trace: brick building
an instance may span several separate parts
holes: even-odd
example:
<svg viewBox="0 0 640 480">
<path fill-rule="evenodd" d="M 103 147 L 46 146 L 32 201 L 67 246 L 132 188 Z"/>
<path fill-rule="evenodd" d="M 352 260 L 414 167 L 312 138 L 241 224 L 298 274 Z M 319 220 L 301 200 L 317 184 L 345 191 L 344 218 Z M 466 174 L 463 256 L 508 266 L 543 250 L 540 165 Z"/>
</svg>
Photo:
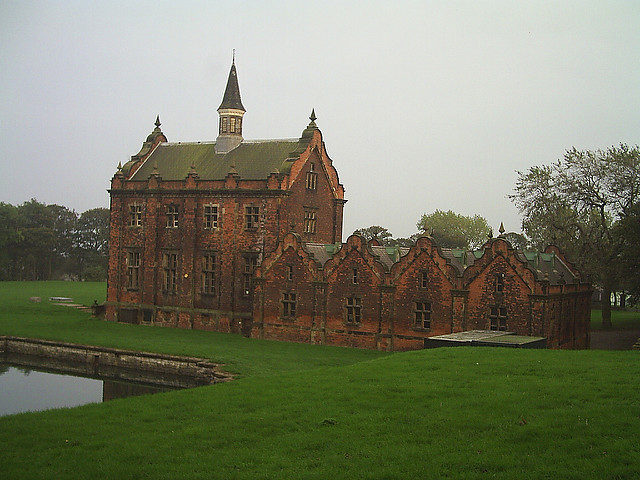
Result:
<svg viewBox="0 0 640 480">
<path fill-rule="evenodd" d="M 160 128 L 159 118 L 139 153 L 117 171 L 111 182 L 111 210 L 106 319 L 132 323 L 142 323 L 235 332 L 248 331 L 252 316 L 252 273 L 266 253 L 274 250 L 287 232 L 296 232 L 308 241 L 333 243 L 341 241 L 344 191 L 327 152 L 313 111 L 309 123 L 298 139 L 244 140 L 242 136 L 244 108 L 241 101 L 235 64 L 232 64 L 224 96 L 219 109 L 219 132 L 215 142 L 169 143 Z"/>
<path fill-rule="evenodd" d="M 252 336 L 256 337 L 387 350 L 405 350 L 422 348 L 427 337 L 471 330 L 509 331 L 518 335 L 545 337 L 547 346 L 554 348 L 588 348 L 591 288 L 555 246 L 542 253 L 524 253 L 516 251 L 501 237 L 491 239 L 478 251 L 439 248 L 430 237 L 421 237 L 412 248 L 384 247 L 373 241 L 367 244 L 361 237 L 351 235 L 344 244 L 327 244 L 307 243 L 298 234 L 287 235 L 274 253 L 268 257 L 256 271 Z"/>
<path fill-rule="evenodd" d="M 107 320 L 239 333 L 262 338 L 396 350 L 422 348 L 426 337 L 473 329 L 506 330 L 522 335 L 544 336 L 551 347 L 578 348 L 589 346 L 588 328 L 590 288 L 566 259 L 553 246 L 541 254 L 518 253 L 502 238 L 489 240 L 481 250 L 472 252 L 439 248 L 430 237 L 421 237 L 413 248 L 384 247 L 353 235 L 342 244 L 343 187 L 325 147 L 313 110 L 308 125 L 298 139 L 244 140 L 242 134 L 244 113 L 235 64 L 232 64 L 219 113 L 218 135 L 215 142 L 170 143 L 160 128 L 159 117 L 139 152 L 118 169 L 111 182 L 111 210 L 107 299 L 104 310 Z"/>
</svg>

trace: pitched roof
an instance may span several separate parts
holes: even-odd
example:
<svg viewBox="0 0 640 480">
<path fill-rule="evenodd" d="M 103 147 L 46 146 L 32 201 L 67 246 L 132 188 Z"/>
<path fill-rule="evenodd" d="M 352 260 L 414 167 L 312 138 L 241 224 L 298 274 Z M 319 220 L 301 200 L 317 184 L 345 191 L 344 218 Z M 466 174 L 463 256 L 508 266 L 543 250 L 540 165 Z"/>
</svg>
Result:
<svg viewBox="0 0 640 480">
<path fill-rule="evenodd" d="M 241 99 L 236 70 L 235 63 L 232 63 L 223 99 L 219 109 L 236 109 L 245 111 L 241 101 Z"/>
<path fill-rule="evenodd" d="M 225 154 L 216 154 L 215 149 L 215 142 L 160 143 L 130 180 L 139 181 L 147 180 L 157 164 L 158 173 L 163 180 L 182 180 L 187 176 L 193 164 L 200 179 L 207 180 L 220 180 L 224 179 L 233 166 L 241 179 L 266 179 L 275 171 L 282 173 L 288 173 L 293 163 L 308 144 L 308 140 L 298 139 L 282 139 L 278 140 L 266 140 L 244 141 L 236 148 Z"/>
</svg>

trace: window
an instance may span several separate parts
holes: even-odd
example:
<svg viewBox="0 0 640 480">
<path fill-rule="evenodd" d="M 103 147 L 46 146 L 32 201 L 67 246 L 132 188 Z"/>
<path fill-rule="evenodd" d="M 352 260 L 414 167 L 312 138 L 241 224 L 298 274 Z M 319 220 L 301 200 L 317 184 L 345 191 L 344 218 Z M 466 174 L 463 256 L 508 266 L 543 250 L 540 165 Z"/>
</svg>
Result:
<svg viewBox="0 0 640 480">
<path fill-rule="evenodd" d="M 428 288 L 428 274 L 425 270 L 421 273 L 421 277 L 420 282 L 422 288 Z"/>
<path fill-rule="evenodd" d="M 423 329 L 430 329 L 431 315 L 431 304 L 428 302 L 415 302 L 415 324 L 416 328 Z"/>
<path fill-rule="evenodd" d="M 358 269 L 356 268 L 355 267 L 352 271 L 352 282 L 353 284 L 357 284 L 358 282 Z"/>
<path fill-rule="evenodd" d="M 348 297 L 346 301 L 346 323 L 355 324 L 360 323 L 361 317 L 361 299 L 358 297 Z"/>
<path fill-rule="evenodd" d="M 290 281 L 294 280 L 293 279 L 293 268 L 292 266 L 288 266 L 287 269 L 287 279 Z"/>
<path fill-rule="evenodd" d="M 255 269 L 258 265 L 258 261 L 257 257 L 252 255 L 252 256 L 244 256 L 243 282 L 243 295 L 247 296 L 251 294 L 252 288 L 252 279 Z"/>
<path fill-rule="evenodd" d="M 306 188 L 312 190 L 316 190 L 317 186 L 317 174 L 315 171 L 315 167 L 313 163 L 312 164 L 311 162 L 309 171 L 307 172 L 306 179 Z"/>
<path fill-rule="evenodd" d="M 241 118 L 237 118 L 236 121 L 236 131 L 237 133 L 241 133 L 242 132 L 241 128 L 242 120 Z"/>
<path fill-rule="evenodd" d="M 129 206 L 129 225 L 139 227 L 137 226 L 142 226 L 142 205 L 138 204 L 133 204 Z"/>
<path fill-rule="evenodd" d="M 490 312 L 490 330 L 506 331 L 507 329 L 506 320 L 507 322 L 507 311 L 506 307 L 491 307 Z"/>
<path fill-rule="evenodd" d="M 163 291 L 171 293 L 175 293 L 177 288 L 178 258 L 178 254 L 175 252 L 165 252 L 163 255 Z"/>
<path fill-rule="evenodd" d="M 228 117 L 222 117 L 221 122 L 221 133 L 227 133 L 228 129 Z"/>
<path fill-rule="evenodd" d="M 140 276 L 139 277 L 140 257 L 140 251 L 128 251 L 126 256 L 127 276 L 127 289 L 138 289 Z"/>
<path fill-rule="evenodd" d="M 305 210 L 304 217 L 304 233 L 312 234 L 316 233 L 316 212 L 311 210 Z"/>
<path fill-rule="evenodd" d="M 259 218 L 259 206 L 245 206 L 245 226 L 247 230 L 254 229 L 258 228 Z"/>
<path fill-rule="evenodd" d="M 291 292 L 287 293 L 283 293 L 282 301 L 283 309 L 283 317 L 294 317 L 296 309 L 296 294 Z"/>
<path fill-rule="evenodd" d="M 230 133 L 234 133 L 235 131 L 236 120 L 235 117 L 231 117 L 230 120 Z"/>
<path fill-rule="evenodd" d="M 172 204 L 167 206 L 166 212 L 167 220 L 167 228 L 178 228 L 178 206 L 173 204 Z"/>
<path fill-rule="evenodd" d="M 498 274 L 496 275 L 495 284 L 495 291 L 498 292 L 503 292 L 504 290 L 504 274 Z"/>
<path fill-rule="evenodd" d="M 202 264 L 202 294 L 213 295 L 215 294 L 215 273 L 216 257 L 215 253 L 209 253 L 203 253 Z"/>
<path fill-rule="evenodd" d="M 204 205 L 204 228 L 209 229 L 213 229 L 218 228 L 218 205 L 208 204 L 210 205 Z"/>
</svg>

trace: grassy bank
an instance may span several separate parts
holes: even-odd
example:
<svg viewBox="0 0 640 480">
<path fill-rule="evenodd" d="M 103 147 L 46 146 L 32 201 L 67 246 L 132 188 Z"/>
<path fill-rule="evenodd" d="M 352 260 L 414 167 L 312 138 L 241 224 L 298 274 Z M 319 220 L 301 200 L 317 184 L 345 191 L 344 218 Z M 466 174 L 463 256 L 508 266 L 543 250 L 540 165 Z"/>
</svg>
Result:
<svg viewBox="0 0 640 480">
<path fill-rule="evenodd" d="M 316 346 L 245 338 L 241 336 L 210 332 L 120 324 L 92 318 L 86 313 L 70 307 L 55 305 L 48 301 L 49 296 L 69 296 L 79 303 L 91 304 L 93 300 L 104 301 L 105 283 L 81 282 L 0 282 L 0 334 L 39 338 L 154 352 L 203 357 L 226 364 L 225 370 L 242 375 L 273 375 L 287 371 L 349 364 L 385 355 L 381 352 L 326 346 Z M 33 303 L 28 300 L 32 296 L 41 296 L 42 303 Z"/>
<path fill-rule="evenodd" d="M 420 351 L 397 354 L 351 365 L 240 380 L 227 384 L 116 401 L 72 409 L 0 418 L 0 440 L 5 478 L 202 478 L 506 478 L 634 478 L 640 464 L 640 406 L 638 393 L 640 370 L 637 352 L 537 351 L 484 348 L 458 348 Z"/>
<path fill-rule="evenodd" d="M 484 348 L 437 349 L 393 354 L 349 349 L 252 340 L 237 336 L 194 331 L 115 324 L 88 318 L 87 313 L 46 303 L 31 304 L 29 296 L 70 296 L 90 304 L 105 284 L 44 284 L 0 283 L 0 333 L 208 357 L 228 364 L 229 369 L 242 374 L 238 380 L 226 384 L 125 399 L 76 408 L 0 417 L 0 464 L 3 478 L 225 478 L 365 478 L 569 478 L 636 478 L 640 471 L 640 358 L 638 352 L 524 350 Z"/>
</svg>

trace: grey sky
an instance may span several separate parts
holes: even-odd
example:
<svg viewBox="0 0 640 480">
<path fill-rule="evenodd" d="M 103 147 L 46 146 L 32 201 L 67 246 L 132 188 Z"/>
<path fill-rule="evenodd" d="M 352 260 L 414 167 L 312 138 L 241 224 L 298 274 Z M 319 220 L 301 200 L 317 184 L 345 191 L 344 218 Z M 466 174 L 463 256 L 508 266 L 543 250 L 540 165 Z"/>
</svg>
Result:
<svg viewBox="0 0 640 480">
<path fill-rule="evenodd" d="M 217 115 L 234 49 L 245 113 L 244 138 L 297 138 L 306 125 L 313 106 L 328 150 L 346 189 L 345 237 L 356 228 L 377 224 L 388 227 L 396 237 L 410 235 L 422 213 L 441 209 L 485 216 L 495 229 L 502 220 L 508 230 L 520 230 L 520 217 L 506 196 L 512 191 L 517 171 L 558 159 L 567 148 L 602 148 L 622 142 L 636 145 L 640 136 L 640 2 L 422 2 L 136 2 L 39 2 L 3 1 L 0 5 L 0 201 L 19 203 L 34 197 L 43 202 L 63 204 L 79 211 L 109 204 L 106 189 L 118 163 L 137 153 L 159 112 L 163 130 L 170 141 L 214 140 L 217 135 Z"/>
</svg>

